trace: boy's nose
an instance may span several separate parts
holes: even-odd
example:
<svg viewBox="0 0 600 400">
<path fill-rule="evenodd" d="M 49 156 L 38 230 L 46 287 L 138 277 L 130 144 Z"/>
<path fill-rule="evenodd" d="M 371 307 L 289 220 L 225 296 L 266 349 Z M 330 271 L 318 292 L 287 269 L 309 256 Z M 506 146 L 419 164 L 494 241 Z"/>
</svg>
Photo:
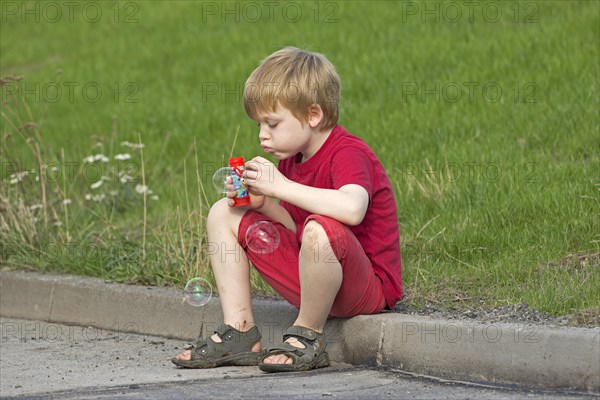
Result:
<svg viewBox="0 0 600 400">
<path fill-rule="evenodd" d="M 261 142 L 266 140 L 270 139 L 270 137 L 266 131 L 265 129 L 261 128 L 259 132 L 259 139 Z"/>
</svg>

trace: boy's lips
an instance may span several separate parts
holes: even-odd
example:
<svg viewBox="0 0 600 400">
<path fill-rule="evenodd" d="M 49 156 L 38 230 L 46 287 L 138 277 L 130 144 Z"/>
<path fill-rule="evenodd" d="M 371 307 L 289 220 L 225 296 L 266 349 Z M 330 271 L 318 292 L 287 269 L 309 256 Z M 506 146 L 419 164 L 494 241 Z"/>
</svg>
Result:
<svg viewBox="0 0 600 400">
<path fill-rule="evenodd" d="M 265 152 L 270 152 L 268 153 L 272 152 L 272 149 L 270 147 L 266 146 L 261 146 Z"/>
</svg>

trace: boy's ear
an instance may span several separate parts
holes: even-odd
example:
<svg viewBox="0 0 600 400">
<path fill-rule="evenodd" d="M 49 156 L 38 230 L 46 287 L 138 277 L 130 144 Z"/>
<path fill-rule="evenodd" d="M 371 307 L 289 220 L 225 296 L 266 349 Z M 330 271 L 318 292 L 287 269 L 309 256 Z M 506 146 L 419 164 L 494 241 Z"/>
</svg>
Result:
<svg viewBox="0 0 600 400">
<path fill-rule="evenodd" d="M 321 121 L 322 121 L 324 114 L 322 109 L 319 104 L 313 104 L 309 106 L 308 119 L 308 123 L 311 128 L 315 128 L 319 126 Z"/>
</svg>

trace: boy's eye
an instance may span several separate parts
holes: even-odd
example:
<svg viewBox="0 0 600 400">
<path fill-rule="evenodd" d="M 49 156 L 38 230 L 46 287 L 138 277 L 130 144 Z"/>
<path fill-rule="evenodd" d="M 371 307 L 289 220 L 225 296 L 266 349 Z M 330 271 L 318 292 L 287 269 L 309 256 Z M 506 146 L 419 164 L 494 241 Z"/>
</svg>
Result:
<svg viewBox="0 0 600 400">
<path fill-rule="evenodd" d="M 276 127 L 277 127 L 278 123 L 279 122 L 265 122 L 268 127 L 272 129 Z M 257 122 L 257 126 L 261 127 L 261 122 Z"/>
</svg>

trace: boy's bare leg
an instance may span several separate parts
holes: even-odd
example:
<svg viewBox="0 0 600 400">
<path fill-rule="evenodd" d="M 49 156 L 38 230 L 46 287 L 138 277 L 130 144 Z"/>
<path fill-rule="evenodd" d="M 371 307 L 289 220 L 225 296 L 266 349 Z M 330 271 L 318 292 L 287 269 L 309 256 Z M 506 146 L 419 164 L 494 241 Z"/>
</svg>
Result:
<svg viewBox="0 0 600 400">
<path fill-rule="evenodd" d="M 343 276 L 341 265 L 334 254 L 325 231 L 318 222 L 311 220 L 306 224 L 303 234 L 299 262 L 299 269 L 301 289 L 301 302 L 299 314 L 294 324 L 312 329 L 322 334 L 322 332 L 333 303 L 341 285 Z M 292 359 L 284 355 L 280 354 L 268 357 L 262 362 L 275 364 L 292 363 Z M 306 347 L 293 337 L 286 342 L 298 348 Z"/>
<path fill-rule="evenodd" d="M 216 246 L 210 257 L 211 264 L 216 281 L 225 323 L 241 331 L 247 331 L 255 325 L 251 305 L 249 261 L 245 257 L 244 252 L 237 240 L 238 228 L 245 209 L 229 207 L 226 198 L 217 203 L 211 208 L 207 220 L 207 227 L 208 241 L 212 246 Z M 190 360 L 192 351 L 186 349 L 175 358 L 182 360 Z M 254 345 L 252 351 L 260 351 L 260 341 Z M 216 342 L 222 342 L 216 334 L 211 337 Z"/>
</svg>

